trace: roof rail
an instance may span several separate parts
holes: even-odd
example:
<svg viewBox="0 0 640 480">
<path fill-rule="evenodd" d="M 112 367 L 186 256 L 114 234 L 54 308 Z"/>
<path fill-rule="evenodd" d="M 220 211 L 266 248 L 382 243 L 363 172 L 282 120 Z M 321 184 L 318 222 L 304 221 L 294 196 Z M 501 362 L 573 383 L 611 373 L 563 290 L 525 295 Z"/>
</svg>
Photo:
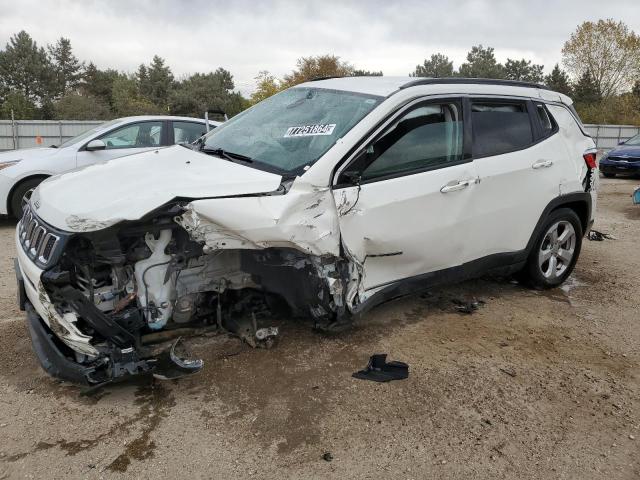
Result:
<svg viewBox="0 0 640 480">
<path fill-rule="evenodd" d="M 326 80 L 330 79 L 339 78 L 345 78 L 345 76 L 343 75 L 341 76 L 325 76 L 315 77 L 307 81 L 311 82 L 318 81 Z"/>
<path fill-rule="evenodd" d="M 535 88 L 550 90 L 547 86 L 531 82 L 501 79 L 475 78 L 453 77 L 446 77 L 442 78 L 423 78 L 408 82 L 399 88 L 402 89 L 420 85 L 443 84 L 470 84 L 493 85 L 498 85 L 522 87 Z"/>
</svg>

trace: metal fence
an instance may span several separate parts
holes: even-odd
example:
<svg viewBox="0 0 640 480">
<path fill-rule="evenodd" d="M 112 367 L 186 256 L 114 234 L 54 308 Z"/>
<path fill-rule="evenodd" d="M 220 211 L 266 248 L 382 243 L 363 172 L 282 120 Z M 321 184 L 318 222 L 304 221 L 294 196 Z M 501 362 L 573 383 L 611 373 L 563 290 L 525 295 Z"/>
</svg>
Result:
<svg viewBox="0 0 640 480">
<path fill-rule="evenodd" d="M 0 151 L 43 146 L 58 145 L 65 141 L 82 133 L 103 123 L 103 121 L 79 121 L 29 120 L 22 120 L 18 121 L 4 120 L 0 120 Z"/>
<path fill-rule="evenodd" d="M 587 131 L 593 138 L 598 149 L 609 150 L 616 147 L 620 142 L 625 141 L 634 136 L 640 133 L 640 126 L 622 125 L 608 125 L 586 124 L 585 127 Z"/>
</svg>

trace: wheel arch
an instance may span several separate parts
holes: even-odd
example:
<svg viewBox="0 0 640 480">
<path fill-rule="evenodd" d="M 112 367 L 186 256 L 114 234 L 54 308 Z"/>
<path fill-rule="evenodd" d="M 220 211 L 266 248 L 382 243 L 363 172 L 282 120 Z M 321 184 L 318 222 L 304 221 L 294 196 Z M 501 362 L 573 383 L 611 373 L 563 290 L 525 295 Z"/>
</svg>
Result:
<svg viewBox="0 0 640 480">
<path fill-rule="evenodd" d="M 50 177 L 52 175 L 43 173 L 36 174 L 32 174 L 22 178 L 18 181 L 12 186 L 6 199 L 6 203 L 7 211 L 10 215 L 15 216 L 15 214 L 12 210 L 12 206 L 11 206 L 14 193 L 17 188 L 22 184 L 27 181 L 40 178 L 39 179 L 43 180 Z"/>
<path fill-rule="evenodd" d="M 531 251 L 535 242 L 544 226 L 545 222 L 551 213 L 562 208 L 567 208 L 573 210 L 580 220 L 583 235 L 585 235 L 589 227 L 591 217 L 592 205 L 592 200 L 589 192 L 576 192 L 557 197 L 550 202 L 544 210 L 539 220 L 534 229 L 526 248 L 527 256 Z"/>
</svg>

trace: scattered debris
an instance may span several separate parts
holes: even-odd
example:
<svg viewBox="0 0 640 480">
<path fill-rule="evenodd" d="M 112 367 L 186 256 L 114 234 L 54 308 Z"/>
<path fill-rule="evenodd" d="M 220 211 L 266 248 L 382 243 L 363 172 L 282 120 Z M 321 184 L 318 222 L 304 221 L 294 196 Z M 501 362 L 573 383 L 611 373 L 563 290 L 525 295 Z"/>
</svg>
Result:
<svg viewBox="0 0 640 480">
<path fill-rule="evenodd" d="M 330 462 L 333 460 L 333 456 L 331 452 L 325 452 L 322 457 L 324 461 Z"/>
<path fill-rule="evenodd" d="M 595 230 L 591 229 L 589 233 L 587 239 L 593 241 L 602 241 L 606 239 L 609 240 L 617 240 L 617 238 L 611 234 L 605 233 Z"/>
<path fill-rule="evenodd" d="M 630 434 L 629 437 L 630 438 L 628 439 L 635 440 L 635 436 L 632 434 Z"/>
<path fill-rule="evenodd" d="M 407 379 L 409 374 L 407 363 L 396 361 L 386 362 L 387 354 L 373 354 L 370 358 L 366 368 L 352 374 L 354 378 L 379 382 L 385 382 L 394 380 Z"/>
<path fill-rule="evenodd" d="M 486 303 L 482 300 L 478 300 L 474 299 L 470 301 L 468 301 L 461 299 L 452 299 L 452 302 L 456 305 L 455 309 L 459 312 L 465 314 L 472 314 L 479 309 L 480 306 Z"/>
<path fill-rule="evenodd" d="M 516 377 L 517 374 L 513 368 L 508 367 L 506 368 L 500 368 L 499 370 L 508 375 L 512 377 Z"/>
<path fill-rule="evenodd" d="M 183 358 L 176 354 L 176 348 L 179 344 L 182 338 L 178 338 L 168 351 L 166 351 L 161 355 L 157 359 L 156 367 L 153 373 L 154 377 L 161 380 L 171 380 L 179 378 L 199 372 L 203 368 L 204 363 L 201 359 L 193 360 Z"/>
</svg>

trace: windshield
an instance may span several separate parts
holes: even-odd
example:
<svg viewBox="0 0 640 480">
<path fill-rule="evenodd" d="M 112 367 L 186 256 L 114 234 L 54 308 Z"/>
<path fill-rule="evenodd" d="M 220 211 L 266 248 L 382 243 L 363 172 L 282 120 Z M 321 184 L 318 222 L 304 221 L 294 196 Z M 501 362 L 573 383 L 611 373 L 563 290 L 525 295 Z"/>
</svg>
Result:
<svg viewBox="0 0 640 480">
<path fill-rule="evenodd" d="M 324 154 L 357 123 L 382 101 L 384 97 L 341 91 L 313 88 L 291 88 L 265 100 L 223 124 L 206 137 L 203 150 L 221 150 L 230 155 L 243 156 L 252 160 L 258 168 L 262 165 L 280 171 L 291 173 L 300 173 Z"/>
<path fill-rule="evenodd" d="M 631 138 L 624 143 L 626 145 L 636 146 L 640 146 L 640 134 L 637 135 Z"/>
<path fill-rule="evenodd" d="M 109 128 L 114 125 L 118 124 L 121 120 L 112 120 L 112 121 L 104 123 L 95 127 L 61 143 L 58 147 L 63 148 L 76 143 L 102 130 Z"/>
</svg>

